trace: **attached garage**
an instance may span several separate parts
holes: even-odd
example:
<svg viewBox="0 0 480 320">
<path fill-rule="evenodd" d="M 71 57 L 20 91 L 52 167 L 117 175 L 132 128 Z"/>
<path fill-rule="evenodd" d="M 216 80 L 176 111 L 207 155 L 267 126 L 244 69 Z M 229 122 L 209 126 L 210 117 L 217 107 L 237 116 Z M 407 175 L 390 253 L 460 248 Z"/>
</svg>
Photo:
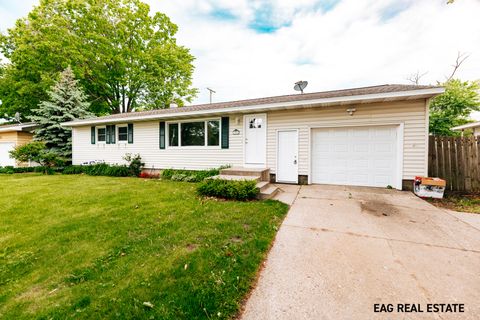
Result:
<svg viewBox="0 0 480 320">
<path fill-rule="evenodd" d="M 390 186 L 401 189 L 401 167 L 402 152 L 399 147 L 401 143 L 401 125 L 389 125 L 387 126 L 375 126 L 316 128 L 311 131 L 311 169 L 312 173 L 311 182 L 321 184 L 335 184 L 361 186 L 382 187 Z"/>
<path fill-rule="evenodd" d="M 0 142 L 0 167 L 11 166 L 15 166 L 15 160 L 10 157 L 9 152 L 10 151 L 14 149 L 15 145 L 14 143 L 8 142 Z"/>
<path fill-rule="evenodd" d="M 361 93 L 370 92 L 360 96 L 358 91 L 353 92 L 349 90 L 328 93 L 328 96 L 341 96 L 329 98 L 324 104 L 315 102 L 305 103 L 299 108 L 289 108 L 268 112 L 267 151 L 267 167 L 270 168 L 271 180 L 278 182 L 290 182 L 302 184 L 325 184 L 363 186 L 384 188 L 390 186 L 397 189 L 407 189 L 412 187 L 414 177 L 427 175 L 428 161 L 428 109 L 430 98 L 443 92 L 443 88 L 407 87 L 399 85 L 367 88 Z M 298 136 L 295 143 L 289 142 L 287 147 L 282 147 L 282 133 L 296 131 Z M 297 166 L 292 169 L 287 165 L 293 161 L 284 155 L 296 156 Z M 298 174 L 298 180 L 284 178 L 290 171 Z M 403 90 L 396 92 L 389 92 L 393 88 Z"/>
<path fill-rule="evenodd" d="M 26 166 L 29 164 L 23 163 L 16 163 L 16 161 L 10 157 L 9 151 L 13 150 L 16 146 L 25 144 L 33 140 L 33 135 L 32 131 L 36 128 L 36 125 L 32 123 L 25 123 L 23 124 L 16 124 L 0 125 L 0 167 L 11 166 Z"/>
</svg>

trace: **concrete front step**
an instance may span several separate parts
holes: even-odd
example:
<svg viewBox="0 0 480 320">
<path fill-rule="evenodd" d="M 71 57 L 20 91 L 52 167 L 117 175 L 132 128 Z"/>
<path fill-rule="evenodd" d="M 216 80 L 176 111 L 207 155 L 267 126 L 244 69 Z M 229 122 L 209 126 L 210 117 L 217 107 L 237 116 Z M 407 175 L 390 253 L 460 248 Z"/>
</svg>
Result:
<svg viewBox="0 0 480 320">
<path fill-rule="evenodd" d="M 272 199 L 279 191 L 278 187 L 271 185 L 267 185 L 269 186 L 265 188 L 259 193 L 258 198 L 263 200 L 268 199 Z"/>
<path fill-rule="evenodd" d="M 220 170 L 220 175 L 236 176 L 252 176 L 259 177 L 261 181 L 269 181 L 269 174 L 270 170 L 267 168 L 251 168 L 235 167 L 231 167 L 233 168 L 228 168 Z"/>
<path fill-rule="evenodd" d="M 220 175 L 214 176 L 210 178 L 213 179 L 232 180 L 239 181 L 250 180 L 259 181 L 261 177 L 257 176 L 250 176 L 244 175 L 246 176 L 236 175 L 228 175 L 221 173 Z"/>
<path fill-rule="evenodd" d="M 266 181 L 259 181 L 256 185 L 260 192 L 264 191 L 266 189 L 270 186 L 270 183 Z"/>
</svg>

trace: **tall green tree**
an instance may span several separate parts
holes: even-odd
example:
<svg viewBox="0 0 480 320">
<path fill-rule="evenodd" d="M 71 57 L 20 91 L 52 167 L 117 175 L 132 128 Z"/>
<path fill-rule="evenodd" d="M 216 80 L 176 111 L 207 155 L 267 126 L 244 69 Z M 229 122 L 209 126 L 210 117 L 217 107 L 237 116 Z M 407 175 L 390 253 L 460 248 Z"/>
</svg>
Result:
<svg viewBox="0 0 480 320">
<path fill-rule="evenodd" d="M 35 130 L 34 135 L 35 139 L 43 142 L 48 150 L 57 154 L 68 161 L 71 160 L 72 148 L 72 139 L 71 128 L 63 127 L 61 123 L 78 119 L 88 118 L 93 116 L 88 110 L 90 104 L 87 100 L 87 97 L 79 85 L 71 68 L 67 67 L 60 75 L 58 82 L 47 92 L 49 100 L 41 102 L 37 109 L 33 109 L 33 114 L 30 119 L 38 124 L 39 128 Z"/>
<path fill-rule="evenodd" d="M 472 111 L 480 111 L 479 91 L 480 87 L 478 81 L 462 81 L 458 79 L 449 79 L 444 85 L 446 89 L 444 93 L 432 99 L 430 106 L 430 133 L 437 135 L 452 136 L 460 134 L 450 129 L 457 126 L 470 122 L 469 117 Z"/>
<path fill-rule="evenodd" d="M 150 14 L 150 7 L 139 0 L 43 0 L 24 18 L 18 20 L 13 28 L 9 29 L 8 33 L 0 36 L 0 50 L 9 61 L 0 72 L 0 113 L 14 114 L 17 110 L 26 116 L 42 101 L 47 98 L 46 92 L 53 84 L 58 73 L 70 65 L 82 85 L 91 99 L 91 111 L 97 114 L 128 112 L 132 110 L 162 108 L 173 102 L 182 105 L 196 95 L 197 90 L 192 87 L 193 62 L 194 58 L 186 47 L 177 45 L 175 37 L 178 28 L 167 16 L 161 13 Z"/>
</svg>

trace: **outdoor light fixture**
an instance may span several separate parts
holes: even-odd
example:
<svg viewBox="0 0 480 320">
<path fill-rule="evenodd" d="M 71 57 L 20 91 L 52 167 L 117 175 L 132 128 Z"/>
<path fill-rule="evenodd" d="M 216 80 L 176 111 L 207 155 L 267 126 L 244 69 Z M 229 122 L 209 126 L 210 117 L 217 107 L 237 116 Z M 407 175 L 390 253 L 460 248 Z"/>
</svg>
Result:
<svg viewBox="0 0 480 320">
<path fill-rule="evenodd" d="M 350 108 L 345 111 L 351 116 L 353 116 L 353 115 L 356 110 L 355 108 Z"/>
<path fill-rule="evenodd" d="M 239 135 L 240 133 L 241 132 L 237 129 L 234 129 L 232 132 L 233 135 Z"/>
</svg>

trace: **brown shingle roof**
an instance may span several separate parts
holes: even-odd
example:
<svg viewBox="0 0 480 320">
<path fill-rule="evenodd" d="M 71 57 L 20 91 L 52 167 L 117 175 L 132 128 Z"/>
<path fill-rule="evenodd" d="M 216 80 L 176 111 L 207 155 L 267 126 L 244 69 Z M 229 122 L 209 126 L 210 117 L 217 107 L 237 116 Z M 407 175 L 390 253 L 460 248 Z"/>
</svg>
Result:
<svg viewBox="0 0 480 320">
<path fill-rule="evenodd" d="M 387 93 L 436 88 L 440 88 L 436 86 L 402 85 L 398 84 L 388 85 L 382 85 L 366 87 L 347 89 L 310 93 L 285 95 L 234 101 L 213 103 L 211 104 L 203 104 L 174 108 L 160 109 L 145 111 L 117 114 L 96 118 L 94 120 L 111 120 L 143 116 L 149 116 L 189 112 L 207 110 L 219 110 L 232 107 L 237 107 L 258 105 L 276 103 L 300 101 L 340 97 Z M 80 120 L 74 122 L 87 122 L 94 119 Z"/>
</svg>

